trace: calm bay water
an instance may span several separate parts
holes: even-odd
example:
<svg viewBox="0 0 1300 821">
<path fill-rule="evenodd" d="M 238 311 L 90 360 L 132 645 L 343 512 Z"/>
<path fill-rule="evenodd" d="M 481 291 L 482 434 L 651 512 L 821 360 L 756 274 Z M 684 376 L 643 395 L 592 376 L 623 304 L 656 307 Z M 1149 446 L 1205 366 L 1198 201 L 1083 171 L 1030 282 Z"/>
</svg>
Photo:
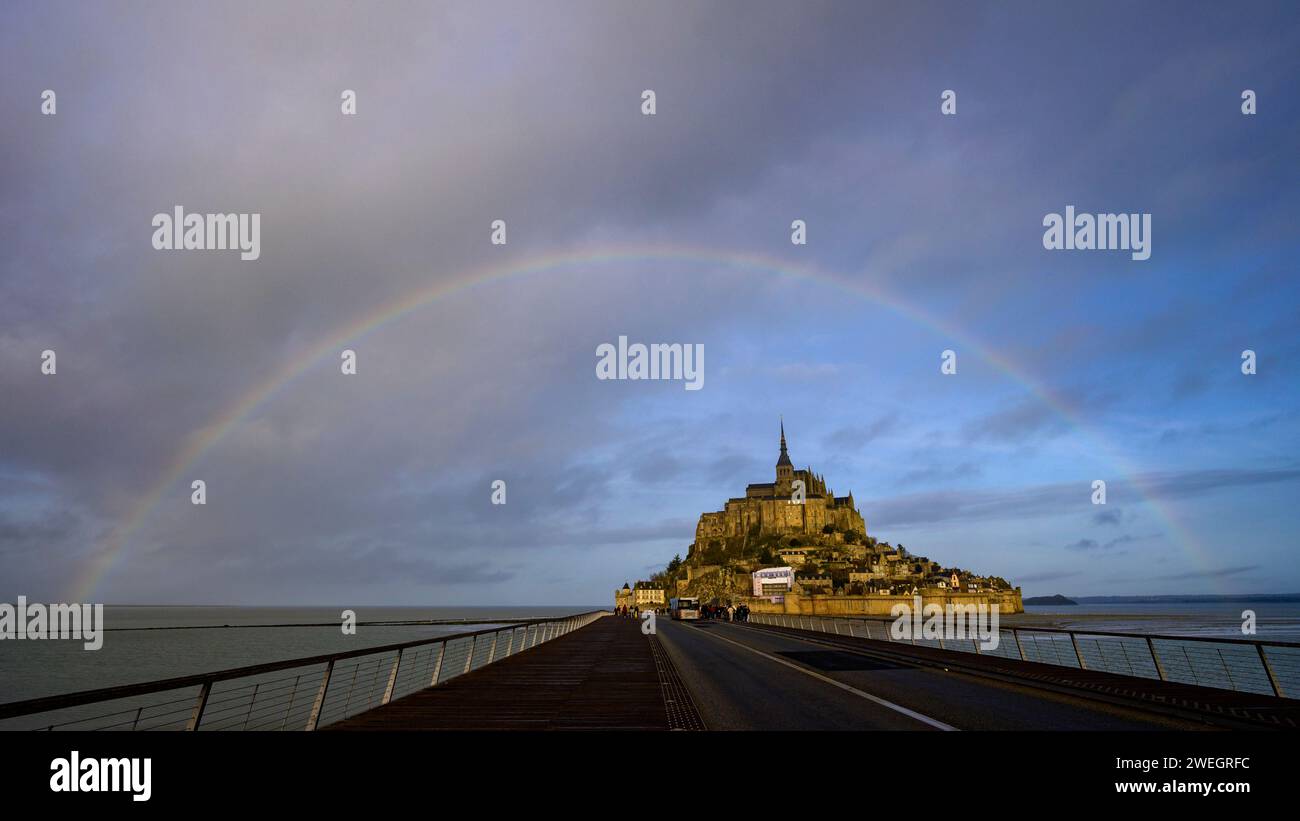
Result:
<svg viewBox="0 0 1300 821">
<path fill-rule="evenodd" d="M 354 607 L 359 622 L 470 619 L 474 624 L 402 626 L 359 626 L 355 635 L 343 635 L 339 625 L 342 608 L 189 607 L 106 606 L 103 648 L 87 652 L 79 640 L 0 640 L 0 703 L 64 693 L 179 676 L 476 630 L 495 623 L 493 619 L 548 618 L 601 609 L 591 605 L 564 607 Z M 242 625 L 323 623 L 334 625 L 325 627 L 254 627 Z M 213 629 L 140 629 L 217 626 Z"/>
<path fill-rule="evenodd" d="M 1040 621 L 1042 616 L 1050 616 L 1062 627 L 1084 630 L 1094 630 L 1242 639 L 1247 638 L 1300 642 L 1300 602 L 1221 599 L 1208 602 L 1141 602 L 1137 603 L 1083 602 L 1075 606 L 1025 606 L 1026 615 Z M 1242 635 L 1242 612 L 1250 609 L 1255 612 L 1257 633 L 1253 636 Z M 1005 623 L 1014 624 L 1014 616 Z"/>
</svg>

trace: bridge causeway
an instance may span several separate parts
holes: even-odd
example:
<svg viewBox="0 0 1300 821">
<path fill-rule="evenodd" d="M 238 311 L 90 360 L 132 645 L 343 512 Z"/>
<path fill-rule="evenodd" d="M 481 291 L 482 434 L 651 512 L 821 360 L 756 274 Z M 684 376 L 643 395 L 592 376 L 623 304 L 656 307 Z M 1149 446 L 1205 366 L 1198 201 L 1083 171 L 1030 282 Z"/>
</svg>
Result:
<svg viewBox="0 0 1300 821">
<path fill-rule="evenodd" d="M 704 726 L 666 655 L 657 647 L 656 637 L 642 635 L 638 621 L 608 616 L 534 648 L 322 728 L 329 731 L 384 730 L 645 730 L 700 729 Z"/>
<path fill-rule="evenodd" d="M 592 611 L 326 654 L 0 704 L 0 728 L 54 730 L 658 730 L 691 729 L 881 730 L 950 729 L 1206 729 L 1212 727 L 1300 729 L 1300 644 L 1018 627 L 1002 627 L 1000 646 L 980 652 L 976 641 L 890 641 L 880 622 L 832 617 L 753 614 L 750 624 L 659 621 L 657 635 L 644 635 L 640 621 Z"/>
<path fill-rule="evenodd" d="M 753 629 L 792 636 L 823 645 L 925 667 L 952 670 L 1029 685 L 1042 689 L 1079 695 L 1213 723 L 1226 722 L 1228 726 L 1287 729 L 1300 729 L 1300 701 L 1263 694 L 1132 676 L 1097 670 L 958 651 L 902 642 L 830 633 L 823 624 L 820 631 L 773 623 L 753 624 Z"/>
</svg>

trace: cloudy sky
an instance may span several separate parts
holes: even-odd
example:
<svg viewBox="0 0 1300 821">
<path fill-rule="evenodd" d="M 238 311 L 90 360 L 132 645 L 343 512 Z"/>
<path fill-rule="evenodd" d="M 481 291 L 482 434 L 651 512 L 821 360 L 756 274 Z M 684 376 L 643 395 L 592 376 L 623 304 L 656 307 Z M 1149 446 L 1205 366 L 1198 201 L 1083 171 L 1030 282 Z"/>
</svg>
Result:
<svg viewBox="0 0 1300 821">
<path fill-rule="evenodd" d="M 1297 250 L 1300 24 L 1293 5 L 956 3 L 555 2 L 7 5 L 0 31 L 0 240 L 0 599 L 257 604 L 605 604 L 617 587 L 686 552 L 697 516 L 772 475 L 781 413 L 797 465 L 812 464 L 840 495 L 852 489 L 872 534 L 941 561 L 1007 577 L 1029 594 L 1254 593 L 1299 591 L 1300 380 Z M 261 213 L 261 259 L 243 263 L 236 252 L 153 250 L 151 218 L 179 204 L 188 211 Z M 595 347 L 617 339 L 704 344 L 706 385 L 595 379 Z M 1152 254 L 1044 250 L 1042 218 L 1065 209 L 1152 214 Z M 358 351 L 358 374 L 340 374 L 341 349 Z M 790 244 L 793 219 L 808 222 L 808 245 Z M 494 219 L 508 222 L 507 246 L 488 241 Z M 207 482 L 207 505 L 189 504 L 192 480 Z M 357 116 L 340 113 L 342 90 L 357 91 Z M 1242 350 L 1257 351 L 1258 374 L 1241 374 Z M 507 482 L 507 505 L 489 503 L 493 480 Z M 1241 114 L 1242 89 L 1256 91 L 1258 114 Z M 944 89 L 957 92 L 957 115 L 939 113 Z M 1107 505 L 1092 505 L 1092 480 L 1107 481 Z M 57 92 L 57 114 L 41 115 L 42 90 Z M 958 373 L 939 373 L 944 349 L 957 352 Z M 43 350 L 57 352 L 57 374 L 41 374 Z M 657 93 L 656 115 L 640 113 L 644 89 Z"/>
</svg>

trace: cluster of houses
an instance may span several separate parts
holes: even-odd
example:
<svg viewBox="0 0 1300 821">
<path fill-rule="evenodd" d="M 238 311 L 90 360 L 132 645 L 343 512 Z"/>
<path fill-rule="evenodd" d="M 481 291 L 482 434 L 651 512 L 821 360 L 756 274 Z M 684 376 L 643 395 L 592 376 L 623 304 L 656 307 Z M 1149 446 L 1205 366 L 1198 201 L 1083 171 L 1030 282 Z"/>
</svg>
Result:
<svg viewBox="0 0 1300 821">
<path fill-rule="evenodd" d="M 689 595 L 731 601 L 753 598 L 777 599 L 787 593 L 862 596 L 879 595 L 906 596 L 940 592 L 991 593 L 1012 588 L 1001 578 L 976 575 L 960 568 L 946 567 L 928 558 L 911 554 L 903 547 L 877 543 L 869 539 L 864 543 L 793 545 L 775 550 L 777 564 L 765 566 L 741 559 L 722 565 L 686 565 L 682 576 L 675 579 L 657 579 L 624 585 L 615 595 L 615 605 L 640 610 L 665 608 L 670 596 Z"/>
<path fill-rule="evenodd" d="M 866 544 L 788 546 L 776 551 L 780 564 L 792 570 L 787 592 L 851 595 L 910 595 L 936 589 L 981 592 L 1009 589 L 1009 585 L 1002 579 L 977 575 L 958 568 L 946 567 L 926 557 L 909 554 L 906 549 L 868 540 Z M 779 591 L 763 589 L 765 596 Z"/>
</svg>

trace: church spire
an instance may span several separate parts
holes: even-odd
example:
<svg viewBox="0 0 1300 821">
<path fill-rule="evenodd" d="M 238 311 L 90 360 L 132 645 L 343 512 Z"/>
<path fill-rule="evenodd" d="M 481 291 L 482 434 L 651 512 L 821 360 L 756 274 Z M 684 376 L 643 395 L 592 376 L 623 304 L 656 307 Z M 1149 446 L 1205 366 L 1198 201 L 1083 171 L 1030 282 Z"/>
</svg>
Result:
<svg viewBox="0 0 1300 821">
<path fill-rule="evenodd" d="M 780 453 L 777 465 L 778 468 L 784 465 L 789 465 L 792 469 L 792 464 L 787 451 L 787 447 L 782 417 L 780 427 Z"/>
</svg>

